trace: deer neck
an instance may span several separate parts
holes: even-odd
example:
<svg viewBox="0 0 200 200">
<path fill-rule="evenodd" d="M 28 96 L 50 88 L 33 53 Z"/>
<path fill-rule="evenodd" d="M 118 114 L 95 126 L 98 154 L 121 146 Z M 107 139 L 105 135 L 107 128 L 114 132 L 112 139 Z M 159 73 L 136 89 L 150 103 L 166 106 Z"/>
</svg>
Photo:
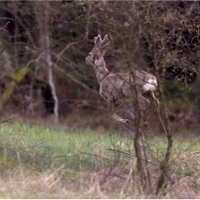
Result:
<svg viewBox="0 0 200 200">
<path fill-rule="evenodd" d="M 103 59 L 99 59 L 95 61 L 94 68 L 97 80 L 99 83 L 110 73 L 107 68 L 106 65 L 105 60 Z"/>
</svg>

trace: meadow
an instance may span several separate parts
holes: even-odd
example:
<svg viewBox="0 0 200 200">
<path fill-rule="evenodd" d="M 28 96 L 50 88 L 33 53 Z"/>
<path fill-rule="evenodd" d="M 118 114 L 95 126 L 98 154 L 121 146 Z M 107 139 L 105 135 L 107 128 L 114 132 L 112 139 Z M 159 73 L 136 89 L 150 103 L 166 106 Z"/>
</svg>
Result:
<svg viewBox="0 0 200 200">
<path fill-rule="evenodd" d="M 49 128 L 44 126 L 25 124 L 18 122 L 9 122 L 0 124 L 0 153 L 1 157 L 0 164 L 0 198 L 186 198 L 196 198 L 200 197 L 198 191 L 200 187 L 199 171 L 200 157 L 200 144 L 198 138 L 189 140 L 182 137 L 175 138 L 172 154 L 170 161 L 170 183 L 162 194 L 156 196 L 155 193 L 142 194 L 134 178 L 134 161 L 133 140 L 129 137 L 119 134 L 89 130 L 79 131 L 72 131 L 61 129 Z M 159 174 L 159 164 L 163 157 L 167 147 L 166 140 L 163 136 L 151 136 L 144 139 L 148 141 L 148 155 L 151 175 L 155 181 Z M 151 184 L 156 184 L 153 180 Z"/>
</svg>

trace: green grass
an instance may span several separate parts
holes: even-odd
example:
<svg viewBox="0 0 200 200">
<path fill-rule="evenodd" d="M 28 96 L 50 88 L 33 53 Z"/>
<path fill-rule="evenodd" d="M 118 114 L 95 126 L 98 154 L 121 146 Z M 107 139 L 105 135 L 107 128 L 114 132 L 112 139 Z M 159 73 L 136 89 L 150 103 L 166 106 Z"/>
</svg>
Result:
<svg viewBox="0 0 200 200">
<path fill-rule="evenodd" d="M 112 162 L 113 157 L 113 153 L 109 149 L 121 148 L 122 144 L 124 148 L 128 149 L 130 141 L 126 139 L 123 139 L 120 135 L 116 135 L 107 133 L 101 133 L 89 131 L 82 131 L 76 132 L 64 130 L 59 130 L 47 128 L 39 126 L 25 125 L 17 122 L 15 123 L 9 123 L 1 124 L 0 130 L 0 134 L 1 138 L 0 144 L 2 151 L 5 149 L 14 151 L 18 153 L 22 161 L 26 161 L 28 156 L 32 160 L 36 159 L 36 161 L 41 160 L 45 162 L 46 160 L 47 167 L 52 164 L 52 162 L 56 160 L 59 162 L 65 162 L 66 166 L 70 167 L 79 168 L 80 161 L 86 167 L 96 167 L 95 165 L 101 164 L 102 166 L 102 161 L 105 160 Z"/>
<path fill-rule="evenodd" d="M 17 152 L 21 159 L 26 161 L 28 159 L 35 161 L 43 160 L 42 166 L 46 162 L 48 168 L 51 163 L 56 160 L 60 162 L 67 162 L 66 165 L 76 168 L 79 168 L 81 162 L 85 167 L 89 167 L 95 168 L 102 164 L 105 160 L 105 164 L 114 162 L 116 154 L 120 154 L 119 164 L 121 158 L 122 162 L 129 157 L 122 152 L 130 153 L 129 152 L 133 153 L 133 140 L 120 136 L 119 134 L 101 133 L 93 131 L 75 131 L 61 130 L 33 125 L 23 124 L 16 122 L 14 123 L 5 123 L 0 125 L 0 132 L 1 142 L 0 140 L 1 153 L 3 153 L 6 149 L 12 151 Z M 149 137 L 145 142 L 154 156 L 154 159 L 163 159 L 167 148 L 167 142 L 166 138 L 155 137 Z M 176 139 L 173 144 L 173 153 L 190 152 L 198 151 L 200 148 L 200 143 L 188 140 L 183 141 Z"/>
<path fill-rule="evenodd" d="M 127 153 L 134 153 L 132 140 L 119 134 L 112 134 L 106 132 L 102 133 L 89 130 L 81 131 L 60 130 L 51 128 L 33 125 L 23 124 L 16 122 L 11 123 L 4 123 L 0 125 L 0 173 L 4 178 L 0 182 L 3 186 L 0 190 L 0 198 L 70 198 L 93 198 L 96 193 L 96 189 L 92 190 L 93 186 L 97 184 L 97 179 L 101 181 L 101 174 L 105 175 L 114 164 L 118 172 L 119 178 L 114 177 L 109 180 L 109 193 L 106 193 L 106 197 L 119 198 L 125 196 L 120 196 L 120 192 L 124 187 L 124 191 L 129 191 L 130 197 L 138 197 L 133 195 L 133 190 L 122 186 L 127 184 L 126 180 L 130 169 L 130 159 Z M 170 161 L 172 171 L 180 176 L 197 176 L 199 169 L 198 153 L 200 148 L 200 142 L 186 139 L 174 139 L 174 144 Z M 157 165 L 149 168 L 154 173 L 159 171 L 159 162 L 164 159 L 167 146 L 167 142 L 166 138 L 157 136 L 150 136 L 143 142 L 146 149 L 147 155 L 150 161 Z M 100 190 L 98 198 L 102 198 Z M 87 191 L 83 197 L 83 191 Z M 11 189 L 16 186 L 16 190 Z"/>
</svg>

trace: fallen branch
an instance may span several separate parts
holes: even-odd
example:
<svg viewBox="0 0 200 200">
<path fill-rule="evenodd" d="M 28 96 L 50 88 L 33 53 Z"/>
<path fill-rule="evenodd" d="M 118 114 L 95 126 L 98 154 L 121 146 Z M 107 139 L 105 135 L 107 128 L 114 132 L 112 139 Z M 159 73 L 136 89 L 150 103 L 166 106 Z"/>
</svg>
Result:
<svg viewBox="0 0 200 200">
<path fill-rule="evenodd" d="M 1 120 L 0 123 L 0 124 L 3 123 L 7 122 L 15 117 L 15 115 L 12 115 L 12 116 L 6 119 Z"/>
</svg>

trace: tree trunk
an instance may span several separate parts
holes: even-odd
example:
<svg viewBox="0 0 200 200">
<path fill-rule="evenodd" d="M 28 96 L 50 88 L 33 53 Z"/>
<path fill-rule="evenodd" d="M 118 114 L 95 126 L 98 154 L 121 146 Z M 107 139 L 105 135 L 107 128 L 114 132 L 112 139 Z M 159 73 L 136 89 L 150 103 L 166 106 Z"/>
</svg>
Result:
<svg viewBox="0 0 200 200">
<path fill-rule="evenodd" d="M 57 123 L 59 115 L 58 110 L 58 103 L 59 105 L 58 99 L 56 93 L 56 89 L 53 78 L 53 71 L 52 73 L 53 64 L 51 59 L 50 48 L 50 40 L 49 21 L 49 1 L 36 1 L 34 2 L 33 2 L 35 10 L 36 19 L 38 24 L 38 28 L 39 34 L 38 32 L 39 43 L 39 47 L 38 54 L 43 54 L 40 58 L 38 68 L 40 69 L 36 69 L 37 72 L 42 76 L 43 76 L 48 79 L 49 84 L 51 88 L 51 92 L 53 97 L 54 103 L 54 112 L 55 120 Z"/>
</svg>

